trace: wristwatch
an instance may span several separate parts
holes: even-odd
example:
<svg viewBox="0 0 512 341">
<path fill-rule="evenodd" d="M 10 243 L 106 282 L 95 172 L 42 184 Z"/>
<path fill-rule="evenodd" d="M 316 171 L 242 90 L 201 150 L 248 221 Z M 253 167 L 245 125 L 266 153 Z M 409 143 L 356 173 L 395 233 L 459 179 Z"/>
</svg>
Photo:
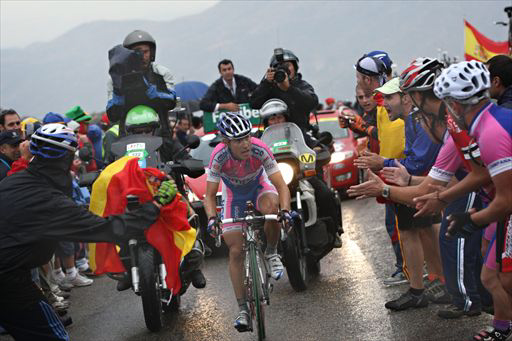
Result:
<svg viewBox="0 0 512 341">
<path fill-rule="evenodd" d="M 386 185 L 385 184 L 382 190 L 382 197 L 387 198 L 389 198 L 390 194 L 390 186 Z"/>
</svg>

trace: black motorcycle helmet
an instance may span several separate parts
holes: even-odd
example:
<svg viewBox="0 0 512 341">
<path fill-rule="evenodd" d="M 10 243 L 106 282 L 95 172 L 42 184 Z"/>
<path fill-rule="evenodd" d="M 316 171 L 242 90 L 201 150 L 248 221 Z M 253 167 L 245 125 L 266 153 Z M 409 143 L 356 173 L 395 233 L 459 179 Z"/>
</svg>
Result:
<svg viewBox="0 0 512 341">
<path fill-rule="evenodd" d="M 152 36 L 148 32 L 140 30 L 135 30 L 127 35 L 124 40 L 122 45 L 126 48 L 131 49 L 135 46 L 139 44 L 146 44 L 150 45 L 151 53 L 151 61 L 154 62 L 156 53 L 156 42 Z"/>
<path fill-rule="evenodd" d="M 295 68 L 295 72 L 297 73 L 298 72 L 299 64 L 298 66 L 299 60 L 298 58 L 292 51 L 284 49 L 283 52 L 283 58 L 282 62 L 284 62 L 288 61 L 292 62 Z M 280 63 L 277 59 L 276 55 L 274 54 L 273 54 L 270 61 L 270 67 L 275 68 Z"/>
</svg>

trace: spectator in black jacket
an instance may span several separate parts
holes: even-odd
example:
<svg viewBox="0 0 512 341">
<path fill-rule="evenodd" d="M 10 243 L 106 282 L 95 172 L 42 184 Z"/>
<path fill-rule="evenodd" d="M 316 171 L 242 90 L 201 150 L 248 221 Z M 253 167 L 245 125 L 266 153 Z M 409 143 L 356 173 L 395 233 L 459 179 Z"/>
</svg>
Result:
<svg viewBox="0 0 512 341">
<path fill-rule="evenodd" d="M 311 111 L 316 108 L 318 102 L 318 98 L 312 86 L 302 79 L 302 75 L 298 71 L 298 64 L 299 60 L 294 53 L 288 50 L 283 50 L 283 57 L 276 57 L 275 53 L 270 60 L 270 68 L 268 68 L 265 76 L 256 89 L 252 92 L 250 104 L 252 109 L 259 109 L 268 100 L 272 98 L 277 98 L 282 100 L 287 104 L 290 114 L 290 121 L 298 125 L 304 132 L 308 130 L 309 126 L 309 116 Z M 279 83 L 275 81 L 275 70 L 280 67 L 284 67 L 287 71 L 284 81 Z"/>
<path fill-rule="evenodd" d="M 0 182 L 0 293 L 0 324 L 17 340 L 69 340 L 69 336 L 40 290 L 36 286 L 32 280 L 30 270 L 47 263 L 53 255 L 58 240 L 97 242 L 117 242 L 129 239 L 136 230 L 138 234 L 142 233 L 143 226 L 149 226 L 157 220 L 161 206 L 169 203 L 176 194 L 176 187 L 166 181 L 162 183 L 153 201 L 145 203 L 136 211 L 102 218 L 89 212 L 85 207 L 77 205 L 71 198 L 72 187 L 70 169 L 78 143 L 73 131 L 61 124 L 49 124 L 40 128 L 32 136 L 30 149 L 34 157 L 26 169 L 10 176 Z"/>
<path fill-rule="evenodd" d="M 0 181 L 7 176 L 7 174 L 11 168 L 12 162 L 16 161 L 20 156 L 20 149 L 19 147 L 21 140 L 20 134 L 16 131 L 5 131 L 0 134 Z"/>
<path fill-rule="evenodd" d="M 200 109 L 207 112 L 214 112 L 220 110 L 232 111 L 233 112 L 239 111 L 239 104 L 248 103 L 250 94 L 258 85 L 250 79 L 242 75 L 234 74 L 234 67 L 232 61 L 225 58 L 218 63 L 218 69 L 221 75 L 209 88 L 207 92 L 202 99 L 200 103 Z"/>
<path fill-rule="evenodd" d="M 497 55 L 488 60 L 486 64 L 489 70 L 491 79 L 491 86 L 489 90 L 491 98 L 496 99 L 498 105 L 512 109 L 512 58 L 506 55 Z"/>
</svg>

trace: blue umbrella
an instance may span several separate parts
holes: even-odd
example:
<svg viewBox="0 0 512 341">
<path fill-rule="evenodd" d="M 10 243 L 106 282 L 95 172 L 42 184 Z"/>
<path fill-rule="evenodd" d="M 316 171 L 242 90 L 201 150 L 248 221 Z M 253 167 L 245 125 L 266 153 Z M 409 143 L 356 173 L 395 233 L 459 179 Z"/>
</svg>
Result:
<svg viewBox="0 0 512 341">
<path fill-rule="evenodd" d="M 207 84 L 197 81 L 185 81 L 175 85 L 175 90 L 177 95 L 183 102 L 187 101 L 196 100 L 200 100 L 204 95 L 207 92 L 208 86 Z"/>
</svg>

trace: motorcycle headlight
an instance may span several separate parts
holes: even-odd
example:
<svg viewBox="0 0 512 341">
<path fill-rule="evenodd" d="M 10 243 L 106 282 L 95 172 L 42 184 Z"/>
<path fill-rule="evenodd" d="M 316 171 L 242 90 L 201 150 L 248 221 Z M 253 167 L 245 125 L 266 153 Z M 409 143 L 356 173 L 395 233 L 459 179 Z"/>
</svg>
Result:
<svg viewBox="0 0 512 341">
<path fill-rule="evenodd" d="M 354 155 L 353 151 L 347 151 L 343 152 L 336 152 L 331 155 L 331 159 L 330 164 L 335 163 L 343 161 L 353 156 Z"/>
<path fill-rule="evenodd" d="M 278 163 L 278 166 L 285 182 L 288 185 L 293 180 L 294 176 L 294 171 L 292 167 L 287 163 L 282 162 Z"/>
</svg>

